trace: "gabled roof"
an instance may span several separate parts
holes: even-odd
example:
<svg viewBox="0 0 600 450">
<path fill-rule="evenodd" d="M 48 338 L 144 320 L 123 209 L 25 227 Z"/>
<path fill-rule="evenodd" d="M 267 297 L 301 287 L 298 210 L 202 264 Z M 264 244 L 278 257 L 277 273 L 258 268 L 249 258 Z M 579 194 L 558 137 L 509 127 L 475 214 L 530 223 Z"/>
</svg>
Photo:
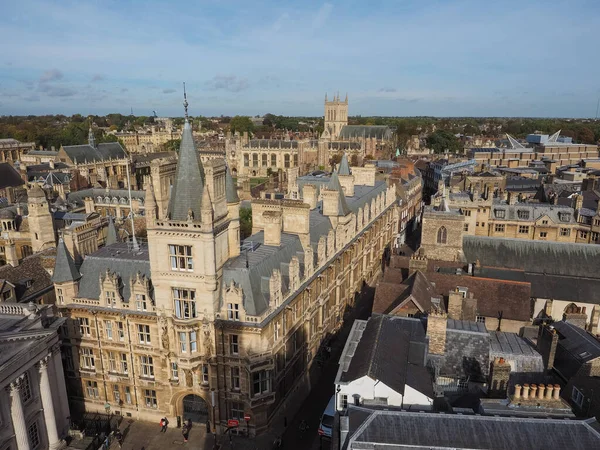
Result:
<svg viewBox="0 0 600 450">
<path fill-rule="evenodd" d="M 338 197 L 337 216 L 344 216 L 349 215 L 351 211 L 346 201 L 345 194 L 340 184 L 338 176 L 337 171 L 334 171 L 327 187 L 330 190 L 337 190 L 339 194 Z"/>
<path fill-rule="evenodd" d="M 167 216 L 173 220 L 188 220 L 188 211 L 191 211 L 195 220 L 199 220 L 201 216 L 201 202 L 204 185 L 204 173 L 202 164 L 193 139 L 191 127 L 188 121 L 185 121 L 180 147 L 175 178 L 170 195 Z"/>
<path fill-rule="evenodd" d="M 50 275 L 45 266 L 48 260 L 51 265 L 55 256 L 54 249 L 48 249 L 44 251 L 27 257 L 22 260 L 18 266 L 14 267 L 9 264 L 0 267 L 0 280 L 3 280 L 13 285 L 18 302 L 34 301 L 39 297 L 53 288 L 53 284 Z"/>
<path fill-rule="evenodd" d="M 565 321 L 556 321 L 553 325 L 559 336 L 554 363 L 554 368 L 561 376 L 567 380 L 576 374 L 581 365 L 600 357 L 600 341 L 585 330 Z"/>
<path fill-rule="evenodd" d="M 55 267 L 52 278 L 52 282 L 57 283 L 76 281 L 81 278 L 81 275 L 77 269 L 73 259 L 66 247 L 66 246 L 61 236 L 58 243 Z"/>
<path fill-rule="evenodd" d="M 417 270 L 401 284 L 387 282 L 381 282 L 377 285 L 373 309 L 374 313 L 390 314 L 412 301 L 415 305 L 422 313 L 427 314 L 433 309 L 438 306 L 444 306 L 440 300 L 440 305 L 434 305 L 432 301 L 432 297 L 442 298 L 436 291 L 435 287 L 428 281 L 426 277 L 421 271 Z"/>
</svg>

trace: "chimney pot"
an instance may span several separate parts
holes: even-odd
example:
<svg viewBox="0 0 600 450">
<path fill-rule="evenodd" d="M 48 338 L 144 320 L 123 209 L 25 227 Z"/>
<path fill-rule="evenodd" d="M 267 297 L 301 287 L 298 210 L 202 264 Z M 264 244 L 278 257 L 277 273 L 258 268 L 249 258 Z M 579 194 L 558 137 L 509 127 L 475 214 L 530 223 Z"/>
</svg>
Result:
<svg viewBox="0 0 600 450">
<path fill-rule="evenodd" d="M 531 384 L 530 387 L 530 394 L 529 398 L 531 399 L 535 399 L 537 394 L 537 389 L 538 389 L 536 384 Z"/>
<path fill-rule="evenodd" d="M 522 397 L 525 401 L 526 400 L 529 398 L 529 392 L 530 388 L 529 384 L 524 384 L 523 387 Z"/>
<path fill-rule="evenodd" d="M 544 384 L 540 384 L 539 386 L 538 384 L 538 399 L 544 399 L 545 386 Z"/>
<path fill-rule="evenodd" d="M 517 400 L 521 398 L 521 390 L 522 388 L 520 384 L 516 384 L 515 387 L 514 399 Z"/>
<path fill-rule="evenodd" d="M 560 392 L 561 388 L 560 385 L 556 384 L 554 386 L 553 399 L 555 400 L 559 400 L 560 398 Z"/>
<path fill-rule="evenodd" d="M 546 386 L 546 390 L 545 395 L 546 400 L 551 400 L 552 398 L 553 391 L 554 387 L 551 383 Z"/>
</svg>

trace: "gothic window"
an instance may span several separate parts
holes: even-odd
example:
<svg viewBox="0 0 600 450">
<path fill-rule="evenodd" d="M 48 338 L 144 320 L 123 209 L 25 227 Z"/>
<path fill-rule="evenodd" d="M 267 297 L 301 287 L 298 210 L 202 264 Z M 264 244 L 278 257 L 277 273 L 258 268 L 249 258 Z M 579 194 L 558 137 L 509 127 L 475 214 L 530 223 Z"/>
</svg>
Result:
<svg viewBox="0 0 600 450">
<path fill-rule="evenodd" d="M 194 331 L 193 331 L 189 333 L 190 349 L 191 352 L 197 352 L 197 333 Z"/>
<path fill-rule="evenodd" d="M 99 396 L 99 392 L 97 382 L 88 380 L 87 382 L 86 380 L 86 389 L 88 397 L 94 398 L 98 398 Z"/>
<path fill-rule="evenodd" d="M 114 291 L 106 291 L 105 294 L 106 299 L 106 303 L 108 307 L 116 307 L 116 296 Z"/>
<path fill-rule="evenodd" d="M 262 167 L 267 167 L 268 163 L 268 155 L 266 154 L 262 154 Z"/>
<path fill-rule="evenodd" d="M 271 154 L 271 165 L 272 167 L 276 167 L 277 165 L 277 159 L 276 154 Z"/>
<path fill-rule="evenodd" d="M 195 291 L 193 290 L 174 288 L 172 292 L 174 300 L 175 312 L 176 317 L 180 319 L 188 319 L 195 318 L 196 316 Z"/>
<path fill-rule="evenodd" d="M 294 154 L 294 158 L 293 159 L 294 163 L 294 167 L 297 167 L 298 165 L 298 154 Z"/>
<path fill-rule="evenodd" d="M 79 323 L 81 335 L 84 336 L 90 336 L 90 330 L 91 332 L 89 320 L 88 318 L 80 318 L 78 319 L 77 319 Z"/>
<path fill-rule="evenodd" d="M 288 154 L 284 155 L 284 164 L 285 168 L 289 168 L 290 166 L 290 156 L 291 155 Z"/>
<path fill-rule="evenodd" d="M 172 378 L 173 380 L 177 380 L 179 379 L 178 372 L 178 365 L 176 362 L 172 362 L 171 365 L 171 370 Z"/>
<path fill-rule="evenodd" d="M 112 340 L 113 338 L 113 332 L 112 321 L 107 321 L 109 320 L 105 321 L 105 326 L 106 338 Z"/>
<path fill-rule="evenodd" d="M 209 383 L 209 368 L 208 364 L 202 364 L 202 384 L 206 384 L 205 385 Z"/>
<path fill-rule="evenodd" d="M 447 229 L 443 226 L 438 229 L 437 238 L 437 243 L 440 244 L 446 244 L 447 242 Z"/>
<path fill-rule="evenodd" d="M 252 156 L 253 167 L 258 167 L 258 154 L 254 153 Z"/>
<path fill-rule="evenodd" d="M 249 154 L 245 153 L 244 156 L 244 167 L 249 167 Z"/>
<path fill-rule="evenodd" d="M 182 353 L 186 353 L 187 351 L 187 336 L 185 332 L 179 332 L 179 336 L 180 350 Z"/>
</svg>

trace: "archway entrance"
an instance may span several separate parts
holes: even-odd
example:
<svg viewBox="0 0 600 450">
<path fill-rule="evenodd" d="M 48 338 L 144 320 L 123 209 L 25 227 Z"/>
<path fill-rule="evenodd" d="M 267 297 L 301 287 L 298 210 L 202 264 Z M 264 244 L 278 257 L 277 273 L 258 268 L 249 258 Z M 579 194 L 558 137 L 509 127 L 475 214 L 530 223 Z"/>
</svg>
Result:
<svg viewBox="0 0 600 450">
<path fill-rule="evenodd" d="M 209 415 L 209 408 L 207 402 L 199 396 L 193 394 L 189 394 L 183 398 L 183 421 L 190 419 L 195 423 L 200 423 L 204 424 L 208 421 Z"/>
</svg>

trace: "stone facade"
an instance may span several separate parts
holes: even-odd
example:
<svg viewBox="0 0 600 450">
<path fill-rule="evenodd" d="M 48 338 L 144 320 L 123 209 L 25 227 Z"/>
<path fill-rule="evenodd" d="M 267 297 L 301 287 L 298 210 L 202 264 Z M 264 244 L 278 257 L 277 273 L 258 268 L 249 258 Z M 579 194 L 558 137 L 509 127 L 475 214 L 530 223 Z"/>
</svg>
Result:
<svg viewBox="0 0 600 450">
<path fill-rule="evenodd" d="M 425 208 L 422 221 L 422 227 L 421 248 L 427 258 L 445 261 L 458 261 L 462 260 L 462 244 L 464 224 L 464 217 L 456 212 L 435 210 L 431 208 Z"/>
</svg>

